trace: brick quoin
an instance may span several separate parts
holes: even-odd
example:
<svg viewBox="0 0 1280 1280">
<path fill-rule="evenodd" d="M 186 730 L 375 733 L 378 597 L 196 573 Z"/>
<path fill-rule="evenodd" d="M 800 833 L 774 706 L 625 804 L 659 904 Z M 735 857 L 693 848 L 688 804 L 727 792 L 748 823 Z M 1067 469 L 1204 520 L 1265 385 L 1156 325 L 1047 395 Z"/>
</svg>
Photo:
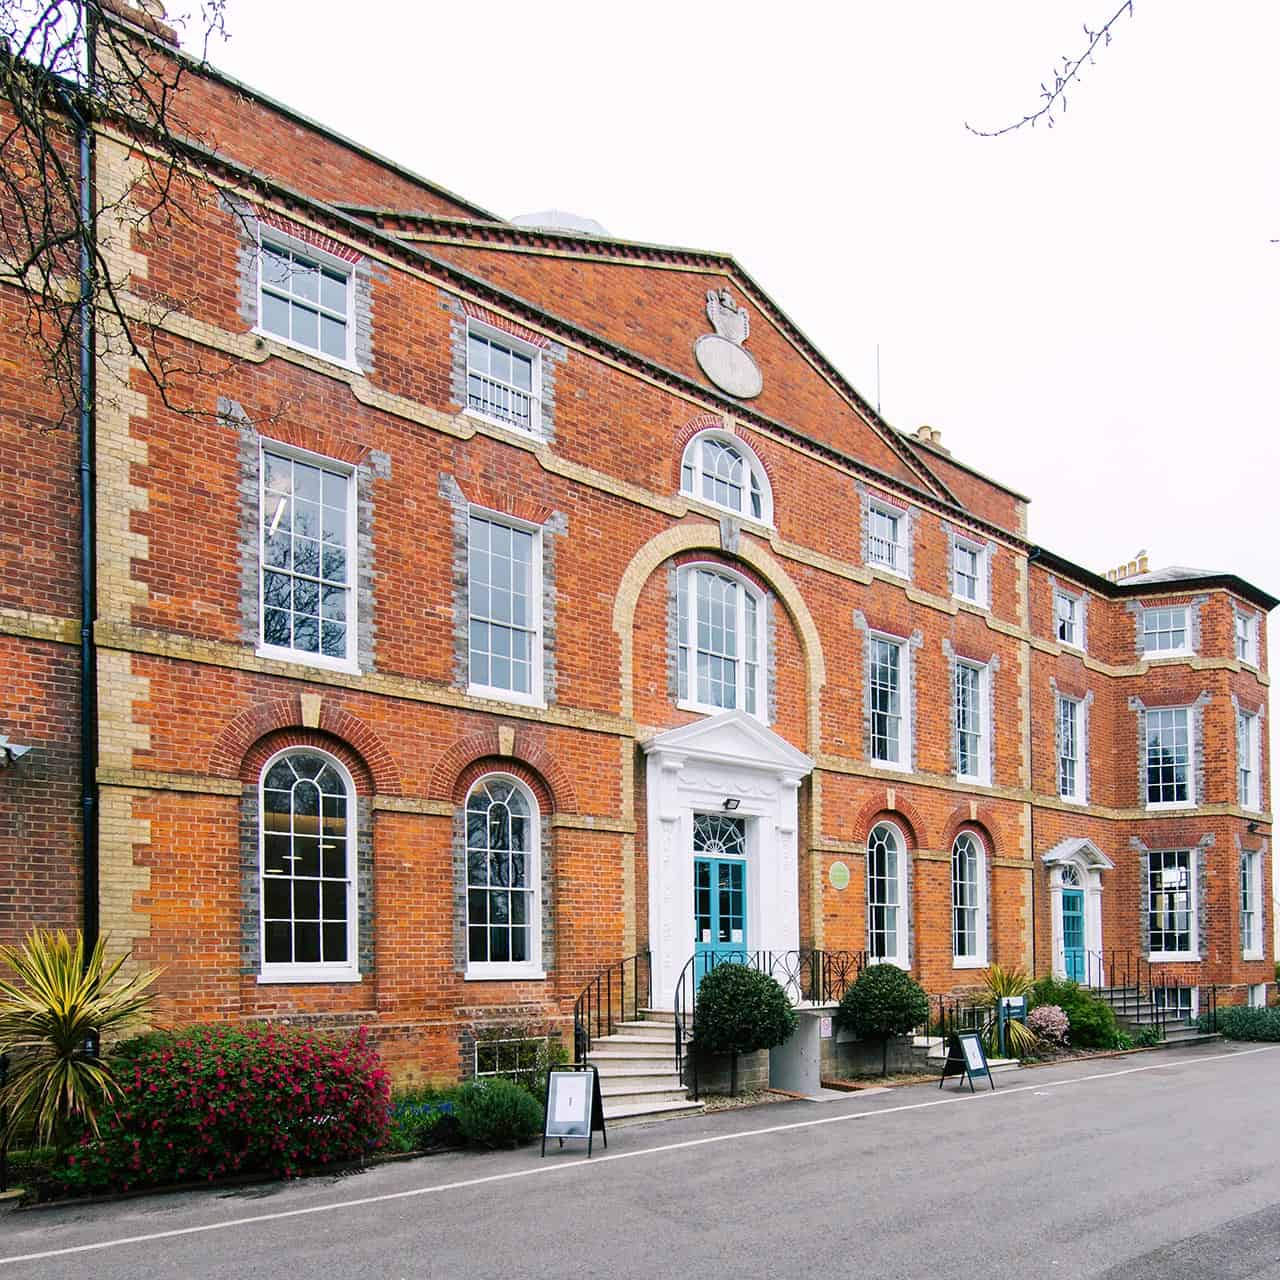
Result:
<svg viewBox="0 0 1280 1280">
<path fill-rule="evenodd" d="M 1237 712 L 1269 717 L 1265 635 L 1274 598 L 1229 572 L 1170 582 L 1138 572 L 1109 580 L 1027 540 L 1027 499 L 968 468 L 931 433 L 906 436 L 888 427 L 729 257 L 506 225 L 478 206 L 332 135 L 213 72 L 187 72 L 180 104 L 227 163 L 196 184 L 187 219 L 131 225 L 125 246 L 137 300 L 191 299 L 150 342 L 175 365 L 219 370 L 184 389 L 200 417 L 175 412 L 139 377 L 128 403 L 96 407 L 103 923 L 139 965 L 163 964 L 163 1021 L 281 1019 L 333 1030 L 368 1024 L 398 1079 L 439 1081 L 471 1072 L 476 1034 L 496 1026 L 539 1026 L 572 1041 L 573 1002 L 596 974 L 664 937 L 652 913 L 665 858 L 693 856 L 650 807 L 651 740 L 709 716 L 676 696 L 677 642 L 672 573 L 691 563 L 718 564 L 772 599 L 760 654 L 769 695 L 756 720 L 758 753 L 798 751 L 816 762 L 793 795 L 795 936 L 801 947 L 860 952 L 868 946 L 865 841 L 877 821 L 894 822 L 907 844 L 912 973 L 933 994 L 965 995 L 982 977 L 952 957 L 950 851 L 961 830 L 979 834 L 988 857 L 988 958 L 1042 974 L 1059 968 L 1046 854 L 1085 837 L 1115 865 L 1102 873 L 1102 948 L 1139 955 L 1146 915 L 1143 851 L 1195 851 L 1199 958 L 1162 966 L 1170 980 L 1240 1002 L 1273 978 L 1270 765 L 1261 753 L 1258 805 L 1245 809 L 1237 792 Z M 44 430 L 61 412 L 40 374 L 17 291 L 0 283 L 0 671 L 0 731 L 34 751 L 0 776 L 0 942 L 17 941 L 30 926 L 80 923 L 77 453 L 74 432 Z M 267 759 L 286 747 L 329 751 L 355 780 L 362 900 L 360 982 L 259 982 L 254 966 L 255 792 Z M 282 658 L 259 644 L 260 448 L 278 441 L 356 471 L 351 588 L 361 623 L 349 664 Z M 520 778 L 542 810 L 544 976 L 479 978 L 468 969 L 465 797 L 489 773 Z M 469 505 L 540 529 L 543 706 L 470 686 Z M 256 333 L 257 264 L 231 201 L 253 171 L 253 217 L 351 265 L 358 371 Z M 468 319 L 529 343 L 541 362 L 543 436 L 466 411 Z M 727 430 L 756 453 L 773 487 L 773 529 L 757 530 L 679 494 L 682 450 L 701 430 Z M 900 770 L 870 759 L 867 629 L 901 638 L 912 678 L 903 698 L 913 752 Z M 712 287 L 747 309 L 761 395 L 737 400 L 706 378 L 694 355 Z M 1185 707 L 1195 728 L 1193 808 L 1147 807 L 1143 708 Z M 989 785 L 957 778 L 953 670 L 956 656 L 989 665 L 982 723 L 992 748 Z M 747 860 L 779 857 L 749 765 L 707 756 L 680 766 L 720 800 L 736 792 L 762 840 Z M 910 581 L 868 561 L 862 495 L 910 512 Z M 1058 797 L 1058 697 L 1085 707 L 1084 803 Z M 1140 653 L 1141 607 L 1185 607 L 1195 651 L 1171 659 Z M 1259 854 L 1262 959 L 1243 959 L 1240 852 Z M 954 537 L 987 549 L 988 599 L 972 603 L 953 594 Z M 1079 601 L 1083 649 L 1057 640 L 1055 592 Z M 130 173 L 121 147 L 99 138 L 99 181 L 125 183 Z M 1236 659 L 1236 614 L 1255 619 L 1257 663 Z M 843 891 L 829 881 L 837 860 L 852 872 Z"/>
</svg>

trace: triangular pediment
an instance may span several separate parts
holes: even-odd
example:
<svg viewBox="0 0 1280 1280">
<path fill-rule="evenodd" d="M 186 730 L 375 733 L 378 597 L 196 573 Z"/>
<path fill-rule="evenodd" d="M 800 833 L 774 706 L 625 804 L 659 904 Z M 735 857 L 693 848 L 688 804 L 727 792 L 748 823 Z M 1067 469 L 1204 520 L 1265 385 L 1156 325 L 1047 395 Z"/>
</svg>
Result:
<svg viewBox="0 0 1280 1280">
<path fill-rule="evenodd" d="M 679 759 L 690 758 L 708 760 L 782 774 L 798 779 L 808 775 L 814 767 L 813 760 L 754 717 L 742 711 L 731 710 L 660 733 L 641 745 L 646 754 L 658 753 Z"/>
<path fill-rule="evenodd" d="M 1107 870 L 1114 869 L 1114 864 L 1090 839 L 1081 837 L 1064 840 L 1045 853 L 1042 857 L 1046 867 L 1066 863 L 1081 864 L 1086 867 Z"/>
</svg>

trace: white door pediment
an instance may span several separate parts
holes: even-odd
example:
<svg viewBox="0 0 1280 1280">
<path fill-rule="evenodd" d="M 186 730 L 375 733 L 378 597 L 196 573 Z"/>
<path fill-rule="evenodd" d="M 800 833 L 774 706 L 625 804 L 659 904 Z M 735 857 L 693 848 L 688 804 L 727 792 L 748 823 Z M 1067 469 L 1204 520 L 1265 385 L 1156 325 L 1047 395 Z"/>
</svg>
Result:
<svg viewBox="0 0 1280 1280">
<path fill-rule="evenodd" d="M 700 760 L 756 769 L 790 777 L 797 781 L 809 774 L 814 766 L 813 760 L 754 717 L 742 711 L 730 710 L 659 734 L 641 745 L 645 753 L 696 758 Z"/>
</svg>

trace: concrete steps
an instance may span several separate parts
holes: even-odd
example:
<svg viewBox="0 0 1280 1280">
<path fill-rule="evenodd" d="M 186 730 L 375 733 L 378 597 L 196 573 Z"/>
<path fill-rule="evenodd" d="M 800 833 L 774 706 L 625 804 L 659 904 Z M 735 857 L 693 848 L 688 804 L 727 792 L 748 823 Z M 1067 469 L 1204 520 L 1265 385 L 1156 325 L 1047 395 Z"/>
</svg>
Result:
<svg viewBox="0 0 1280 1280">
<path fill-rule="evenodd" d="M 611 1126 L 699 1114 L 705 1109 L 700 1102 L 691 1101 L 676 1070 L 674 1015 L 668 1011 L 642 1010 L 640 1019 L 618 1024 L 611 1035 L 594 1040 L 587 1060 L 598 1070 L 605 1119 Z"/>
</svg>

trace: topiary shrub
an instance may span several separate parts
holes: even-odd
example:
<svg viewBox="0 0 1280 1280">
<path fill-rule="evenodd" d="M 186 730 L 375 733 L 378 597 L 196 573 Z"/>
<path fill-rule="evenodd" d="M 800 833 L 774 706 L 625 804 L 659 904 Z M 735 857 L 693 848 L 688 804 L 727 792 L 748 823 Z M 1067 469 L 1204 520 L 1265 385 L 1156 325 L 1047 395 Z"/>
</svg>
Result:
<svg viewBox="0 0 1280 1280">
<path fill-rule="evenodd" d="M 889 1038 L 906 1034 L 927 1021 L 929 1014 L 928 996 L 923 989 L 907 972 L 895 965 L 886 963 L 868 966 L 845 992 L 835 1016 L 836 1027 L 850 1031 L 859 1038 L 883 1043 L 882 1074 L 887 1075 L 887 1053 Z"/>
<path fill-rule="evenodd" d="M 1247 1041 L 1280 1041 L 1280 1008 L 1270 1008 L 1239 1006 L 1228 1006 L 1217 1009 L 1217 1031 L 1228 1039 Z M 1201 1030 L 1212 1030 L 1211 1015 L 1200 1015 L 1198 1023 Z"/>
<path fill-rule="evenodd" d="M 467 1082 L 456 1091 L 455 1111 L 461 1135 L 472 1143 L 492 1148 L 514 1146 L 533 1137 L 540 1132 L 543 1122 L 543 1106 L 531 1096 L 527 1090 L 509 1080 L 496 1078 Z"/>
<path fill-rule="evenodd" d="M 1110 1005 L 1073 981 L 1045 977 L 1038 980 L 1032 988 L 1032 998 L 1034 1006 L 1057 1005 L 1066 1013 L 1070 1026 L 1070 1040 L 1073 1048 L 1099 1048 L 1108 1049 L 1125 1047 L 1125 1039 L 1120 1033 L 1113 1010 Z"/>
<path fill-rule="evenodd" d="M 781 985 L 770 976 L 743 965 L 727 963 L 715 966 L 699 984 L 694 1016 L 694 1046 L 702 1053 L 728 1052 L 733 1055 L 731 1071 L 731 1093 L 736 1094 L 738 1054 L 772 1048 L 785 1042 L 796 1030 L 797 1016 Z"/>
<path fill-rule="evenodd" d="M 361 1158 L 383 1144 L 388 1125 L 389 1081 L 365 1029 L 340 1042 L 286 1028 L 195 1026 L 168 1035 L 152 1034 L 120 1045 L 114 1066 L 122 1094 L 113 1112 L 102 1120 L 98 1137 L 87 1131 L 50 1174 L 56 1191 L 121 1190 L 254 1173 L 291 1178 L 313 1167 Z"/>
</svg>

